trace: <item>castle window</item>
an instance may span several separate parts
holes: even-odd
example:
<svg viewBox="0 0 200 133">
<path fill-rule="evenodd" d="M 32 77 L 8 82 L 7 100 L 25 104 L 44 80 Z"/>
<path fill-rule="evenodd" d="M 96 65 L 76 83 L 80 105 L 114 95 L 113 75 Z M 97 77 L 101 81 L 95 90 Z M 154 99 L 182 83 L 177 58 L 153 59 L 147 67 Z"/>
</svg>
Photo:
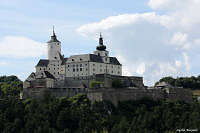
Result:
<svg viewBox="0 0 200 133">
<path fill-rule="evenodd" d="M 113 71 L 110 72 L 113 73 Z"/>
<path fill-rule="evenodd" d="M 94 67 L 93 70 L 94 71 L 95 71 Z"/>
<path fill-rule="evenodd" d="M 74 59 L 71 60 L 74 61 Z"/>
<path fill-rule="evenodd" d="M 59 75 L 59 72 L 58 73 Z"/>
<path fill-rule="evenodd" d="M 84 65 L 87 66 L 87 64 Z"/>
<path fill-rule="evenodd" d="M 78 64 L 75 66 L 78 67 Z"/>
<path fill-rule="evenodd" d="M 58 69 L 59 69 L 59 68 L 58 67 Z"/>
<path fill-rule="evenodd" d="M 82 61 L 81 57 L 80 60 L 81 61 Z"/>
<path fill-rule="evenodd" d="M 107 56 L 107 53 L 105 53 L 105 56 Z"/>
<path fill-rule="evenodd" d="M 95 66 L 95 64 L 92 65 Z"/>
<path fill-rule="evenodd" d="M 75 67 L 75 65 L 72 66 Z"/>
<path fill-rule="evenodd" d="M 69 65 L 68 66 L 69 68 Z"/>
<path fill-rule="evenodd" d="M 102 65 L 99 66 L 102 67 Z"/>
<path fill-rule="evenodd" d="M 41 71 L 41 68 L 40 69 Z"/>
<path fill-rule="evenodd" d="M 45 68 L 44 69 L 45 71 Z"/>
<path fill-rule="evenodd" d="M 87 67 L 86 70 L 87 72 Z"/>
<path fill-rule="evenodd" d="M 100 53 L 97 54 L 100 56 Z"/>
<path fill-rule="evenodd" d="M 82 64 L 80 64 L 80 67 L 82 67 Z"/>
<path fill-rule="evenodd" d="M 113 68 L 113 67 L 114 66 L 110 67 Z"/>
<path fill-rule="evenodd" d="M 55 76 L 55 71 L 54 74 Z"/>
<path fill-rule="evenodd" d="M 52 49 L 53 49 L 52 45 L 51 48 Z"/>
<path fill-rule="evenodd" d="M 80 68 L 80 71 L 82 71 L 82 68 Z"/>
<path fill-rule="evenodd" d="M 120 67 L 117 68 L 120 69 Z"/>
<path fill-rule="evenodd" d="M 55 71 L 55 68 L 54 69 Z"/>
<path fill-rule="evenodd" d="M 100 69 L 100 72 L 102 72 L 102 69 Z"/>
<path fill-rule="evenodd" d="M 77 71 L 79 71 L 78 67 L 76 70 Z"/>
<path fill-rule="evenodd" d="M 118 73 L 119 74 L 120 74 L 119 70 Z"/>
<path fill-rule="evenodd" d="M 50 68 L 49 69 L 50 71 Z"/>
<path fill-rule="evenodd" d="M 105 58 L 105 61 L 107 61 L 107 58 Z"/>
<path fill-rule="evenodd" d="M 75 72 L 75 69 L 73 69 L 73 72 Z"/>
</svg>

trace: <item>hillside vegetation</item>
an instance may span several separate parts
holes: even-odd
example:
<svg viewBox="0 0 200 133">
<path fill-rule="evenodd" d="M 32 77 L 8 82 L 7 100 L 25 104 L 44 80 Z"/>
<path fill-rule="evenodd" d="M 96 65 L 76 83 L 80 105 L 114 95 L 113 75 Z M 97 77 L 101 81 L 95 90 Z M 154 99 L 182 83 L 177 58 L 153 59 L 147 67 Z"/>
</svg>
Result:
<svg viewBox="0 0 200 133">
<path fill-rule="evenodd" d="M 168 77 L 164 77 L 154 84 L 156 85 L 160 82 L 164 82 L 163 81 L 168 83 L 173 86 L 187 88 L 194 89 L 192 90 L 196 89 L 200 90 L 200 76 L 196 77 L 195 76 L 187 77 L 180 77 L 174 78 L 170 76 Z"/>
<path fill-rule="evenodd" d="M 23 85 L 22 81 L 15 76 L 0 76 L 0 95 L 1 99 L 3 97 L 14 96 L 18 96 L 21 91 L 22 91 Z"/>
<path fill-rule="evenodd" d="M 111 103 L 107 102 L 96 102 L 92 103 L 88 100 L 86 95 L 80 94 L 71 98 L 57 98 L 46 95 L 43 99 L 39 100 L 33 100 L 29 99 L 25 100 L 19 100 L 8 98 L 2 99 L 0 102 L 0 132 L 19 133 L 40 133 L 49 132 L 56 133 L 63 132 L 67 133 L 78 132 L 90 133 L 95 132 L 105 132 L 122 133 L 126 132 L 153 133 L 158 133 L 170 131 L 176 131 L 176 129 L 181 129 L 185 128 L 194 129 L 200 129 L 200 104 L 198 103 L 188 104 L 183 102 L 163 101 L 154 101 L 150 99 L 143 99 L 135 101 L 130 101 L 119 103 L 118 108 L 114 107 Z"/>
</svg>

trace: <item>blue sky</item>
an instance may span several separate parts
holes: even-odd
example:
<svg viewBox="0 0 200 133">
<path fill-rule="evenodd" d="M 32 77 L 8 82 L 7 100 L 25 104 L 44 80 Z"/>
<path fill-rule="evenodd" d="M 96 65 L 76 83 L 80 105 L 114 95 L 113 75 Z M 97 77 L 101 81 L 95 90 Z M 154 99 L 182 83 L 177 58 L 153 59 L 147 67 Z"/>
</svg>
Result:
<svg viewBox="0 0 200 133">
<path fill-rule="evenodd" d="M 143 76 L 146 84 L 151 85 L 164 76 L 182 76 L 199 75 L 200 72 L 199 67 L 200 56 L 197 49 L 200 48 L 200 42 L 199 35 L 200 31 L 198 28 L 200 20 L 198 13 L 200 4 L 197 0 L 178 0 L 175 2 L 171 0 L 103 0 L 99 1 L 95 0 L 46 0 L 10 0 L 8 1 L 0 1 L 0 48 L 0 75 L 17 75 L 23 80 L 33 71 L 35 66 L 40 58 L 46 58 L 46 42 L 49 40 L 52 33 L 52 26 L 55 26 L 55 30 L 58 37 L 62 44 L 62 52 L 66 57 L 74 54 L 91 53 L 95 50 L 99 32 L 102 32 L 106 44 L 112 56 L 117 56 L 124 66 L 123 71 L 124 75 L 128 75 Z"/>
</svg>

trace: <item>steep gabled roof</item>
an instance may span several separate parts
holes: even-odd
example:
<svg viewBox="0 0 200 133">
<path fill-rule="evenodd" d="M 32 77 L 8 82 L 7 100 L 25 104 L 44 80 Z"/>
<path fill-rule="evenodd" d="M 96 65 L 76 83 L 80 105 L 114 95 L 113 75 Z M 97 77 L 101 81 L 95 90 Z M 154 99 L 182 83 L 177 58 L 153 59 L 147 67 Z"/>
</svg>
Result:
<svg viewBox="0 0 200 133">
<path fill-rule="evenodd" d="M 164 82 L 159 82 L 158 86 L 157 84 L 156 87 L 174 87 L 168 83 L 163 81 Z"/>
<path fill-rule="evenodd" d="M 102 56 L 91 54 L 89 54 L 90 61 L 92 62 L 96 62 L 103 63 L 103 61 L 101 57 Z"/>
<path fill-rule="evenodd" d="M 41 67 L 47 67 L 49 63 L 49 60 L 41 59 L 40 59 L 37 65 L 36 66 L 36 67 L 40 66 Z"/>
<path fill-rule="evenodd" d="M 73 55 L 69 57 L 67 62 L 76 62 L 87 61 L 96 62 L 103 63 L 103 61 L 99 55 L 89 54 L 83 54 L 81 55 Z"/>
<path fill-rule="evenodd" d="M 67 58 L 63 58 L 62 61 L 61 65 L 65 65 L 65 62 L 69 59 Z"/>
<path fill-rule="evenodd" d="M 52 74 L 47 71 L 44 71 L 44 73 L 46 77 L 47 78 L 56 79 Z"/>
<path fill-rule="evenodd" d="M 109 57 L 110 61 L 110 64 L 119 65 L 121 65 L 117 59 L 116 57 Z"/>
<path fill-rule="evenodd" d="M 33 72 L 29 75 L 28 79 L 30 77 L 31 78 L 35 78 L 35 76 L 36 76 L 34 72 Z"/>
</svg>

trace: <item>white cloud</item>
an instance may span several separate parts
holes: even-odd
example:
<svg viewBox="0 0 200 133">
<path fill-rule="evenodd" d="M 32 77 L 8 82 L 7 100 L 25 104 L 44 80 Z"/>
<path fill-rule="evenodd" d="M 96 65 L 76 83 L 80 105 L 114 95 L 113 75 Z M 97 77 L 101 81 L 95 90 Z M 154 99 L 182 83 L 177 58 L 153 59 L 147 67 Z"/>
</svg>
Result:
<svg viewBox="0 0 200 133">
<path fill-rule="evenodd" d="M 144 13 L 138 14 L 123 14 L 116 16 L 111 16 L 102 20 L 98 22 L 87 24 L 80 27 L 76 30 L 78 34 L 95 39 L 97 39 L 97 34 L 101 31 L 103 34 L 105 42 L 109 42 L 107 46 L 109 51 L 110 50 L 114 51 L 120 61 L 123 65 L 123 74 L 130 75 L 143 75 L 145 80 L 148 84 L 152 84 L 157 81 L 164 76 L 182 76 L 187 74 L 191 74 L 192 64 L 195 60 L 192 60 L 188 57 L 198 55 L 200 47 L 200 41 L 199 37 L 200 31 L 197 27 L 200 27 L 200 18 L 198 14 L 200 11 L 200 1 L 196 0 L 149 0 L 148 4 L 150 8 L 155 9 L 155 12 Z M 165 11 L 164 14 L 157 13 L 158 9 Z"/>
<path fill-rule="evenodd" d="M 175 66 L 179 68 L 181 67 L 182 63 L 181 61 L 177 60 L 175 62 Z"/>
<path fill-rule="evenodd" d="M 191 67 L 190 60 L 189 62 L 190 59 L 188 55 L 186 54 L 188 53 L 183 52 L 184 61 L 185 67 L 186 65 L 186 70 L 189 71 L 190 71 Z"/>
<path fill-rule="evenodd" d="M 136 72 L 141 75 L 145 72 L 145 65 L 146 64 L 143 63 L 139 64 L 139 65 L 136 71 Z"/>
<path fill-rule="evenodd" d="M 0 41 L 0 45 L 1 49 L 0 52 L 0 56 L 14 58 L 18 58 L 35 57 L 39 57 L 46 54 L 46 44 L 45 44 L 38 42 L 32 40 L 26 37 L 20 36 L 9 36 L 2 38 Z"/>
<path fill-rule="evenodd" d="M 173 44 L 181 45 L 187 41 L 188 35 L 186 34 L 184 34 L 180 32 L 174 34 L 172 39 L 171 42 Z"/>
</svg>

